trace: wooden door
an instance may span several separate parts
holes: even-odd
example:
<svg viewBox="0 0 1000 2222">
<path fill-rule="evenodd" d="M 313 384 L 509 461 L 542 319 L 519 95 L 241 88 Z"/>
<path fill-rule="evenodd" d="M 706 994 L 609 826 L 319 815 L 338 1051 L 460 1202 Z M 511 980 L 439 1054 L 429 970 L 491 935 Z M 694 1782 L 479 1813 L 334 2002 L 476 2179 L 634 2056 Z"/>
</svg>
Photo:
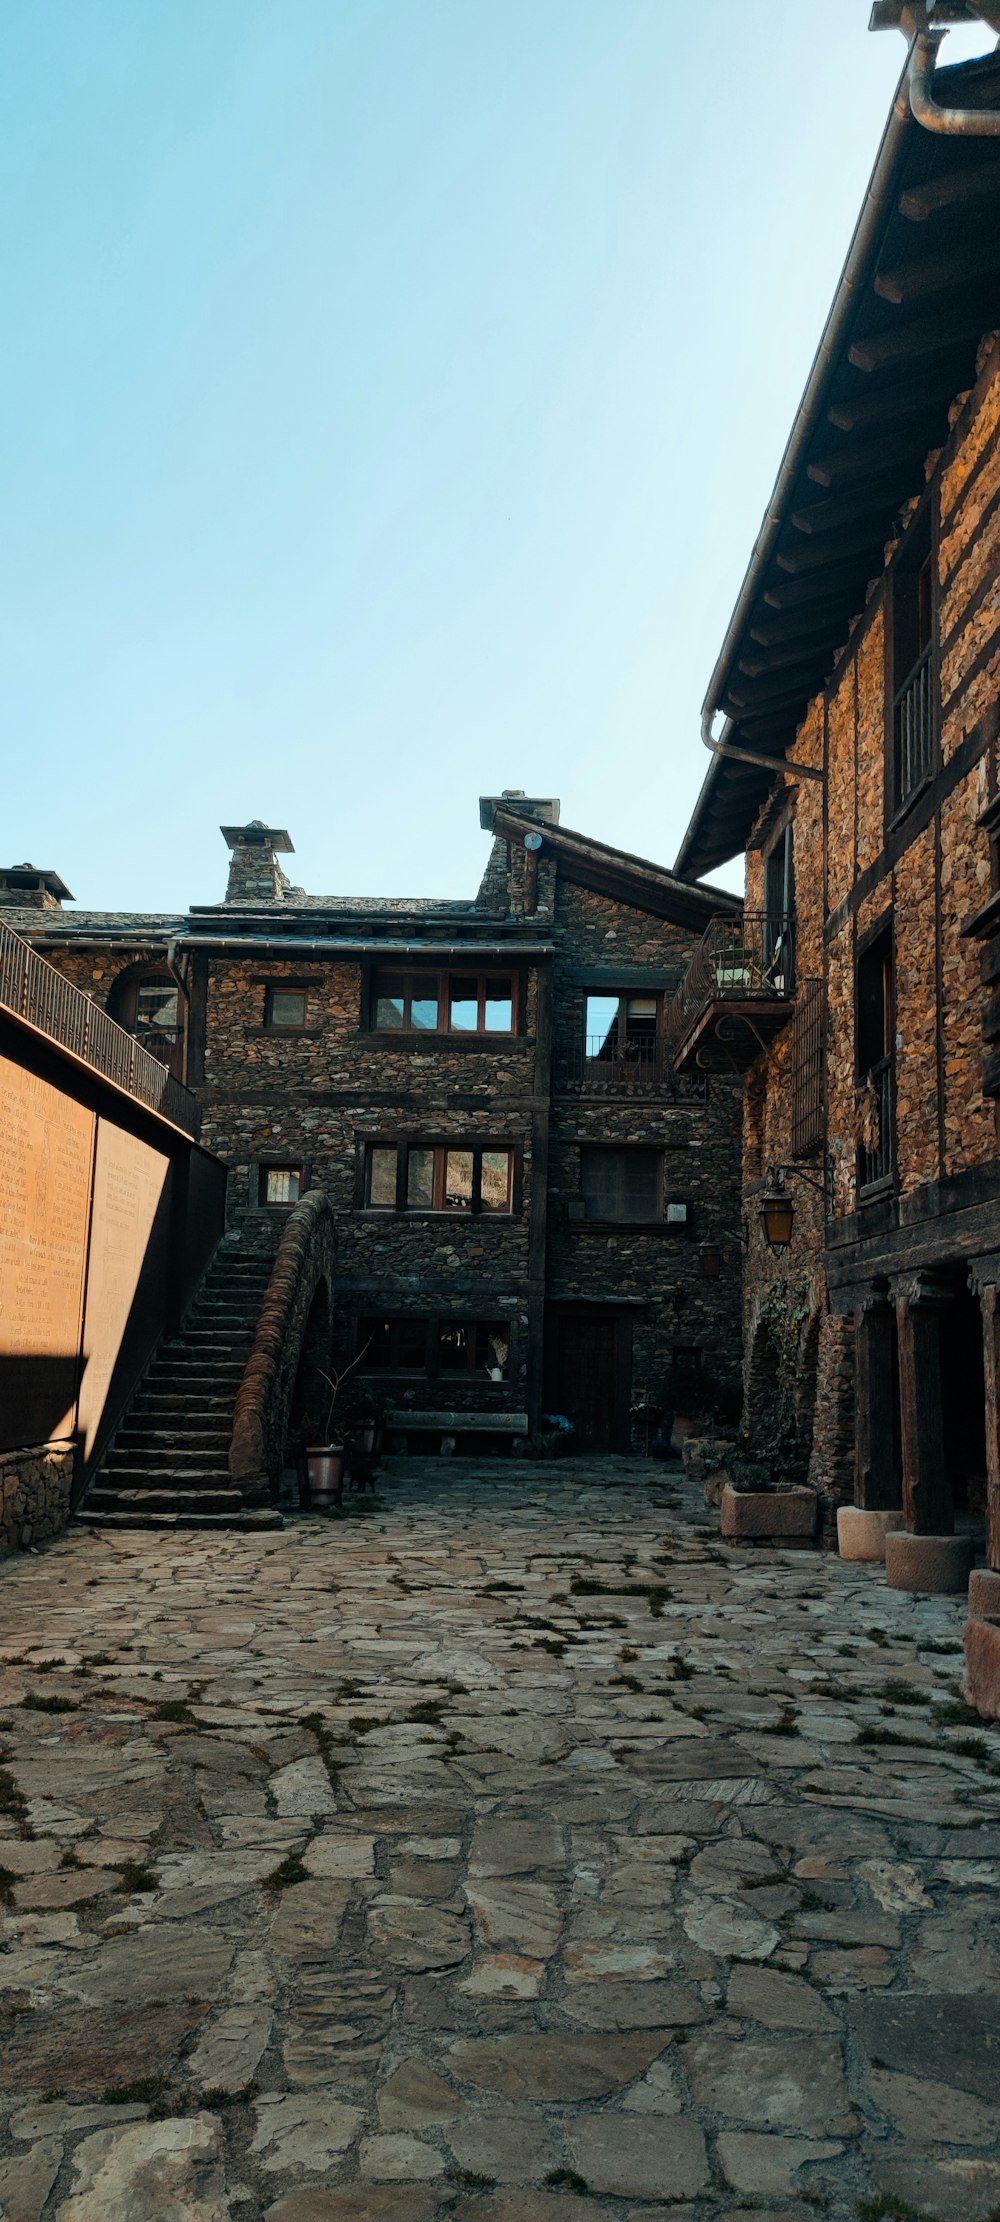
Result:
<svg viewBox="0 0 1000 2222">
<path fill-rule="evenodd" d="M 631 1322 L 619 1312 L 596 1307 L 559 1310 L 552 1315 L 551 1335 L 554 1359 L 550 1375 L 552 1386 L 551 1409 L 565 1415 L 574 1425 L 576 1447 L 593 1452 L 623 1451 L 628 1449 L 631 1360 Z"/>
</svg>

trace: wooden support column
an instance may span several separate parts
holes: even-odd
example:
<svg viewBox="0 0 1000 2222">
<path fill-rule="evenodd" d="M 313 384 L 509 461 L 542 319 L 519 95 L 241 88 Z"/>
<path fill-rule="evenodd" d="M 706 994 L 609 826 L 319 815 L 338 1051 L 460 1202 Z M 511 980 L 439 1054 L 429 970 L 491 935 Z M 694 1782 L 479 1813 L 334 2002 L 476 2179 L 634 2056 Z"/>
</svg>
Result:
<svg viewBox="0 0 1000 2222">
<path fill-rule="evenodd" d="M 1000 1255 L 975 1259 L 970 1268 L 970 1285 L 980 1300 L 983 1325 L 986 1466 L 987 1470 L 986 1544 L 988 1566 L 1000 1572 Z"/>
<path fill-rule="evenodd" d="M 940 1314 L 950 1300 L 950 1291 L 926 1272 L 920 1271 L 894 1281 L 892 1291 L 896 1307 L 899 1351 L 902 1500 L 907 1528 L 914 1534 L 943 1536 L 954 1533 L 954 1507 L 945 1469 L 940 1338 Z"/>
<path fill-rule="evenodd" d="M 855 1364 L 855 1502 L 867 1510 L 896 1510 L 901 1504 L 899 1401 L 895 1313 L 887 1287 L 868 1289 L 856 1317 Z"/>
</svg>

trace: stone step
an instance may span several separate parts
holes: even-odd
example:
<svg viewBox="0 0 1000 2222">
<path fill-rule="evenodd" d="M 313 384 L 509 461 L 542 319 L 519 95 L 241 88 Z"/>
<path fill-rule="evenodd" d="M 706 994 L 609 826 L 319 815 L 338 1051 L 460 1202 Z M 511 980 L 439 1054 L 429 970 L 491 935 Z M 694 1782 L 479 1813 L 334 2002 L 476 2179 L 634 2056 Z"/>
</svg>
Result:
<svg viewBox="0 0 1000 2222">
<path fill-rule="evenodd" d="M 149 1489 L 179 1487 L 186 1489 L 228 1489 L 231 1485 L 228 1469 L 221 1464 L 179 1469 L 165 1460 L 147 1469 L 124 1461 L 117 1462 L 112 1454 L 102 1471 L 102 1484 L 119 1490 L 130 1489 L 145 1494 Z"/>
<path fill-rule="evenodd" d="M 128 1424 L 119 1429 L 114 1446 L 119 1451 L 130 1446 L 160 1451 L 174 1443 L 188 1451 L 197 1444 L 227 1447 L 232 1430 L 221 1417 L 217 1422 L 207 1415 L 197 1416 L 179 1411 L 170 1417 L 151 1418 L 141 1425 L 134 1414 Z"/>
<path fill-rule="evenodd" d="M 96 1484 L 87 1495 L 87 1509 L 91 1511 L 166 1512 L 230 1513 L 245 1510 L 240 1490 L 221 1486 L 194 1491 L 181 1488 L 152 1487 L 145 1491 L 111 1485 L 107 1480 Z"/>
<path fill-rule="evenodd" d="M 189 1512 L 90 1512 L 85 1505 L 76 1514 L 76 1520 L 94 1529 L 141 1530 L 159 1529 L 172 1530 L 216 1530 L 251 1534 L 283 1528 L 284 1518 L 279 1511 L 267 1509 L 224 1514 Z"/>
<path fill-rule="evenodd" d="M 128 1443 L 117 1442 L 109 1457 L 108 1466 L 113 1462 L 141 1469 L 162 1469 L 165 1463 L 174 1472 L 204 1471 L 217 1463 L 224 1466 L 229 1439 L 223 1436 L 207 1443 L 179 1441 L 176 1437 L 168 1438 L 160 1445 L 144 1441 Z"/>
</svg>

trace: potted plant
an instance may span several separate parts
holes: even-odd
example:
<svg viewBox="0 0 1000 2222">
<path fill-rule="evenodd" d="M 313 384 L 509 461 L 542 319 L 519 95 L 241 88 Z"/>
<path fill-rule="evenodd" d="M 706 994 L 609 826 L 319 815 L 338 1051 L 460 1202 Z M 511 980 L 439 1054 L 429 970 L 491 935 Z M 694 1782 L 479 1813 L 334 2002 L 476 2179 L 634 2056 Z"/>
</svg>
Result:
<svg viewBox="0 0 1000 2222">
<path fill-rule="evenodd" d="M 335 1410 L 342 1385 L 364 1355 L 367 1348 L 367 1343 L 349 1366 L 329 1374 L 318 1368 L 320 1379 L 325 1382 L 330 1393 L 319 1441 L 306 1445 L 306 1461 L 310 1502 L 313 1509 L 324 1509 L 342 1503 L 346 1449 L 343 1408 L 335 1420 Z"/>
</svg>

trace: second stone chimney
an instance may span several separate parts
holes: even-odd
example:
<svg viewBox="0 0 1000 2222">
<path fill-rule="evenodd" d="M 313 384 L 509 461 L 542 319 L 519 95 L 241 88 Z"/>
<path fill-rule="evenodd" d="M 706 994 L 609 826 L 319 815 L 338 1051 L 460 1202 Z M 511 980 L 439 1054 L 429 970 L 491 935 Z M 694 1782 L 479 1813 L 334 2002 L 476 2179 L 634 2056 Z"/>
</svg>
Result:
<svg viewBox="0 0 1000 2222">
<path fill-rule="evenodd" d="M 27 862 L 21 865 L 0 869 L 0 906 L 51 911 L 59 911 L 64 900 L 75 900 L 57 873 L 40 869 Z"/>
<path fill-rule="evenodd" d="M 267 826 L 261 821 L 252 821 L 241 827 L 224 826 L 220 829 L 232 853 L 225 903 L 258 904 L 284 900 L 289 884 L 277 861 L 278 853 L 293 853 L 293 845 L 287 831 Z"/>
</svg>

